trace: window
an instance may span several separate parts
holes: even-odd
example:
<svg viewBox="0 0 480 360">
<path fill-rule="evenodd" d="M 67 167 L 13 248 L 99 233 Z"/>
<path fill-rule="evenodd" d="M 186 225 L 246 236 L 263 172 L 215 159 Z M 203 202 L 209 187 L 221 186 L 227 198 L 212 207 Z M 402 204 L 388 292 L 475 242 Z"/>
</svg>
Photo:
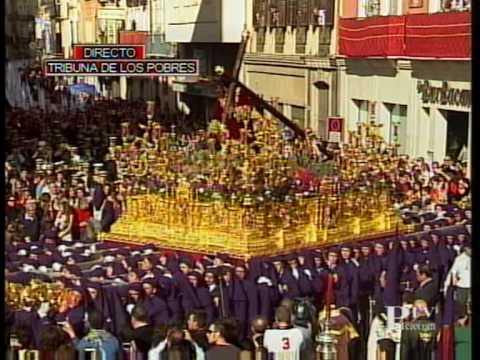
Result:
<svg viewBox="0 0 480 360">
<path fill-rule="evenodd" d="M 388 118 L 387 126 L 389 126 L 389 139 L 386 139 L 387 142 L 396 144 L 400 145 L 399 148 L 399 153 L 405 153 L 406 133 L 407 107 L 406 105 L 393 104 L 385 103 L 385 106 L 388 110 Z"/>
<path fill-rule="evenodd" d="M 354 109 L 355 113 L 353 115 L 356 120 L 356 123 L 363 123 L 367 121 L 368 121 L 369 101 L 365 100 L 361 100 L 353 99 L 354 107 Z"/>
<path fill-rule="evenodd" d="M 264 51 L 265 43 L 265 28 L 259 28 L 256 34 L 256 51 L 258 52 L 262 52 Z"/>
<path fill-rule="evenodd" d="M 285 29 L 281 28 L 276 28 L 275 31 L 275 52 L 278 53 L 283 53 L 284 49 L 285 41 Z"/>
<path fill-rule="evenodd" d="M 441 0 L 442 2 L 441 10 L 444 11 L 465 11 L 470 10 L 471 0 Z"/>
<path fill-rule="evenodd" d="M 287 20 L 286 21 L 287 25 L 291 26 L 295 26 L 296 24 L 297 1 L 298 0 L 287 0 L 287 3 L 286 8 L 287 6 L 286 12 L 286 16 Z"/>
<path fill-rule="evenodd" d="M 358 0 L 358 17 L 362 17 L 379 16 L 380 14 L 381 7 L 380 6 L 380 0 Z"/>
<path fill-rule="evenodd" d="M 311 24 L 314 26 L 332 26 L 334 21 L 334 0 L 311 0 L 311 12 L 310 10 L 311 18 Z"/>
<path fill-rule="evenodd" d="M 275 28 L 280 27 L 285 27 L 286 25 L 286 0 L 271 0 L 270 3 L 269 13 L 270 19 L 270 26 Z"/>
<path fill-rule="evenodd" d="M 317 30 L 319 33 L 319 56 L 328 56 L 329 52 L 330 52 L 331 32 L 332 28 L 330 27 L 321 27 Z"/>
<path fill-rule="evenodd" d="M 307 36 L 307 28 L 305 27 L 298 27 L 295 29 L 296 43 L 296 53 L 299 54 L 305 54 L 306 50 Z"/>
<path fill-rule="evenodd" d="M 256 0 L 254 1 L 253 10 L 254 14 L 253 15 L 253 24 L 255 28 L 263 28 L 267 26 L 267 22 L 268 14 L 267 7 L 268 3 L 267 0 Z"/>
<path fill-rule="evenodd" d="M 309 0 L 298 0 L 297 11 L 296 25 L 299 26 L 308 26 L 310 17 L 309 14 Z"/>
<path fill-rule="evenodd" d="M 291 116 L 292 120 L 296 122 L 301 128 L 304 128 L 305 126 L 306 117 L 305 114 L 305 107 L 296 106 L 292 105 L 291 108 Z"/>
</svg>

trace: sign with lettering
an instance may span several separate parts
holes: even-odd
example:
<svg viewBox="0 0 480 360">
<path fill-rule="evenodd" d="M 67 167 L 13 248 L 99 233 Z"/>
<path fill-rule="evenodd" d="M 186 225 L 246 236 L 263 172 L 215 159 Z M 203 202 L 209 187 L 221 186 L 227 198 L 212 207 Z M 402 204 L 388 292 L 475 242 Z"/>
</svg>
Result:
<svg viewBox="0 0 480 360">
<path fill-rule="evenodd" d="M 343 126 L 344 119 L 341 117 L 329 117 L 328 120 L 328 141 L 331 142 L 341 142 L 342 140 Z"/>
<path fill-rule="evenodd" d="M 471 90 L 463 89 L 456 89 L 450 87 L 447 81 L 443 81 L 441 87 L 432 86 L 428 80 L 423 81 L 419 80 L 417 84 L 417 92 L 422 96 L 422 102 L 427 103 L 433 104 L 454 106 L 465 107 L 471 107 Z"/>
</svg>

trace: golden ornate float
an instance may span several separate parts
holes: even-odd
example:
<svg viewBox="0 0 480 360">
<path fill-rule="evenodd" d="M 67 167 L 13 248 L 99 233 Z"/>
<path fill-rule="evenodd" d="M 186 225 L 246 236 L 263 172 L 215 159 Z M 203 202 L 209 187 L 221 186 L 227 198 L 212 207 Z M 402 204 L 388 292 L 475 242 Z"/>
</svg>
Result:
<svg viewBox="0 0 480 360">
<path fill-rule="evenodd" d="M 311 135 L 304 140 L 288 140 L 273 121 L 245 109 L 237 109 L 237 118 L 243 126 L 240 140 L 227 139 L 223 125 L 214 121 L 207 134 L 197 135 L 198 139 L 183 141 L 172 132 L 168 133 L 161 130 L 159 124 L 149 121 L 142 136 L 132 139 L 127 124 L 123 128 L 123 146 L 118 146 L 111 138 L 110 155 L 116 162 L 119 174 L 124 180 L 130 178 L 132 186 L 123 188 L 124 210 L 122 217 L 113 225 L 110 233 L 101 235 L 104 239 L 138 244 L 154 243 L 162 248 L 209 253 L 227 253 L 235 257 L 248 258 L 254 256 L 288 253 L 300 249 L 390 235 L 398 229 L 406 230 L 400 218 L 394 213 L 390 194 L 391 186 L 388 180 L 389 168 L 395 164 L 396 146 L 388 146 L 379 135 L 379 127 L 373 123 L 360 125 L 358 130 L 350 133 L 350 142 L 333 151 L 335 157 L 330 163 L 330 171 L 322 171 L 321 156 Z"/>
</svg>

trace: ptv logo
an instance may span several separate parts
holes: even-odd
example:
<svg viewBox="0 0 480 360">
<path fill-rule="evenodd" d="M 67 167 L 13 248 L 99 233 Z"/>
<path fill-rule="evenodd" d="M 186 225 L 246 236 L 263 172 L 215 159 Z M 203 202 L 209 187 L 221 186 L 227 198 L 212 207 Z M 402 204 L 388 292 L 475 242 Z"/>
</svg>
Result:
<svg viewBox="0 0 480 360">
<path fill-rule="evenodd" d="M 387 329 L 392 329 L 400 327 L 405 330 L 407 326 L 410 329 L 417 326 L 422 326 L 422 328 L 417 330 L 425 331 L 429 329 L 423 329 L 428 324 L 403 323 L 407 320 L 412 320 L 414 321 L 421 318 L 426 319 L 430 318 L 434 312 L 434 308 L 429 308 L 425 305 L 423 306 L 386 306 L 387 312 Z M 434 326 L 436 324 L 430 324 Z"/>
</svg>

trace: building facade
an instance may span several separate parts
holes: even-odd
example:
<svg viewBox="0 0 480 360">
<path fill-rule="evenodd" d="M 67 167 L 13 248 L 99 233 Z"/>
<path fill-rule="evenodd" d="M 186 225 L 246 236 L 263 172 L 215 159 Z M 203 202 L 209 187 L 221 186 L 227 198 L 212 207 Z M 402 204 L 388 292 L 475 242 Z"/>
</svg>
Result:
<svg viewBox="0 0 480 360">
<path fill-rule="evenodd" d="M 34 59 L 38 54 L 37 49 L 35 29 L 35 19 L 39 16 L 41 2 L 38 0 L 27 0 L 23 1 L 7 0 L 5 3 L 5 30 L 6 56 L 7 60 L 28 59 Z"/>
<path fill-rule="evenodd" d="M 348 130 L 356 129 L 358 122 L 376 121 L 382 124 L 383 135 L 387 141 L 398 144 L 400 152 L 416 157 L 420 156 L 432 161 L 442 161 L 446 156 L 466 161 L 471 139 L 471 17 L 468 3 L 464 2 L 462 7 L 452 8 L 452 3 L 442 2 L 440 9 L 436 1 L 406 0 L 394 3 L 378 1 L 376 11 L 366 11 L 371 3 L 353 0 L 344 0 L 340 13 L 339 52 L 338 56 L 340 113 L 346 122 L 345 139 L 348 139 Z"/>
<path fill-rule="evenodd" d="M 248 2 L 247 18 L 251 39 L 243 66 L 242 80 L 266 100 L 272 100 L 283 113 L 304 128 L 310 128 L 322 138 L 326 138 L 326 126 L 328 117 L 338 115 L 337 85 L 338 81 L 334 56 L 336 49 L 335 39 L 337 18 L 335 14 L 336 5 L 334 0 L 253 0 Z"/>
<path fill-rule="evenodd" d="M 202 83 L 202 78 L 207 78 L 214 75 L 215 66 L 221 65 L 228 74 L 232 72 L 240 43 L 242 38 L 242 34 L 246 28 L 246 0 L 170 0 L 165 12 L 166 20 L 166 41 L 177 44 L 178 58 L 191 59 L 198 59 L 200 63 L 200 77 L 194 77 L 176 78 L 173 84 L 173 89 L 178 93 L 177 102 L 177 107 L 183 109 L 184 114 L 193 121 L 206 122 L 212 118 L 219 94 L 216 88 Z"/>
</svg>

